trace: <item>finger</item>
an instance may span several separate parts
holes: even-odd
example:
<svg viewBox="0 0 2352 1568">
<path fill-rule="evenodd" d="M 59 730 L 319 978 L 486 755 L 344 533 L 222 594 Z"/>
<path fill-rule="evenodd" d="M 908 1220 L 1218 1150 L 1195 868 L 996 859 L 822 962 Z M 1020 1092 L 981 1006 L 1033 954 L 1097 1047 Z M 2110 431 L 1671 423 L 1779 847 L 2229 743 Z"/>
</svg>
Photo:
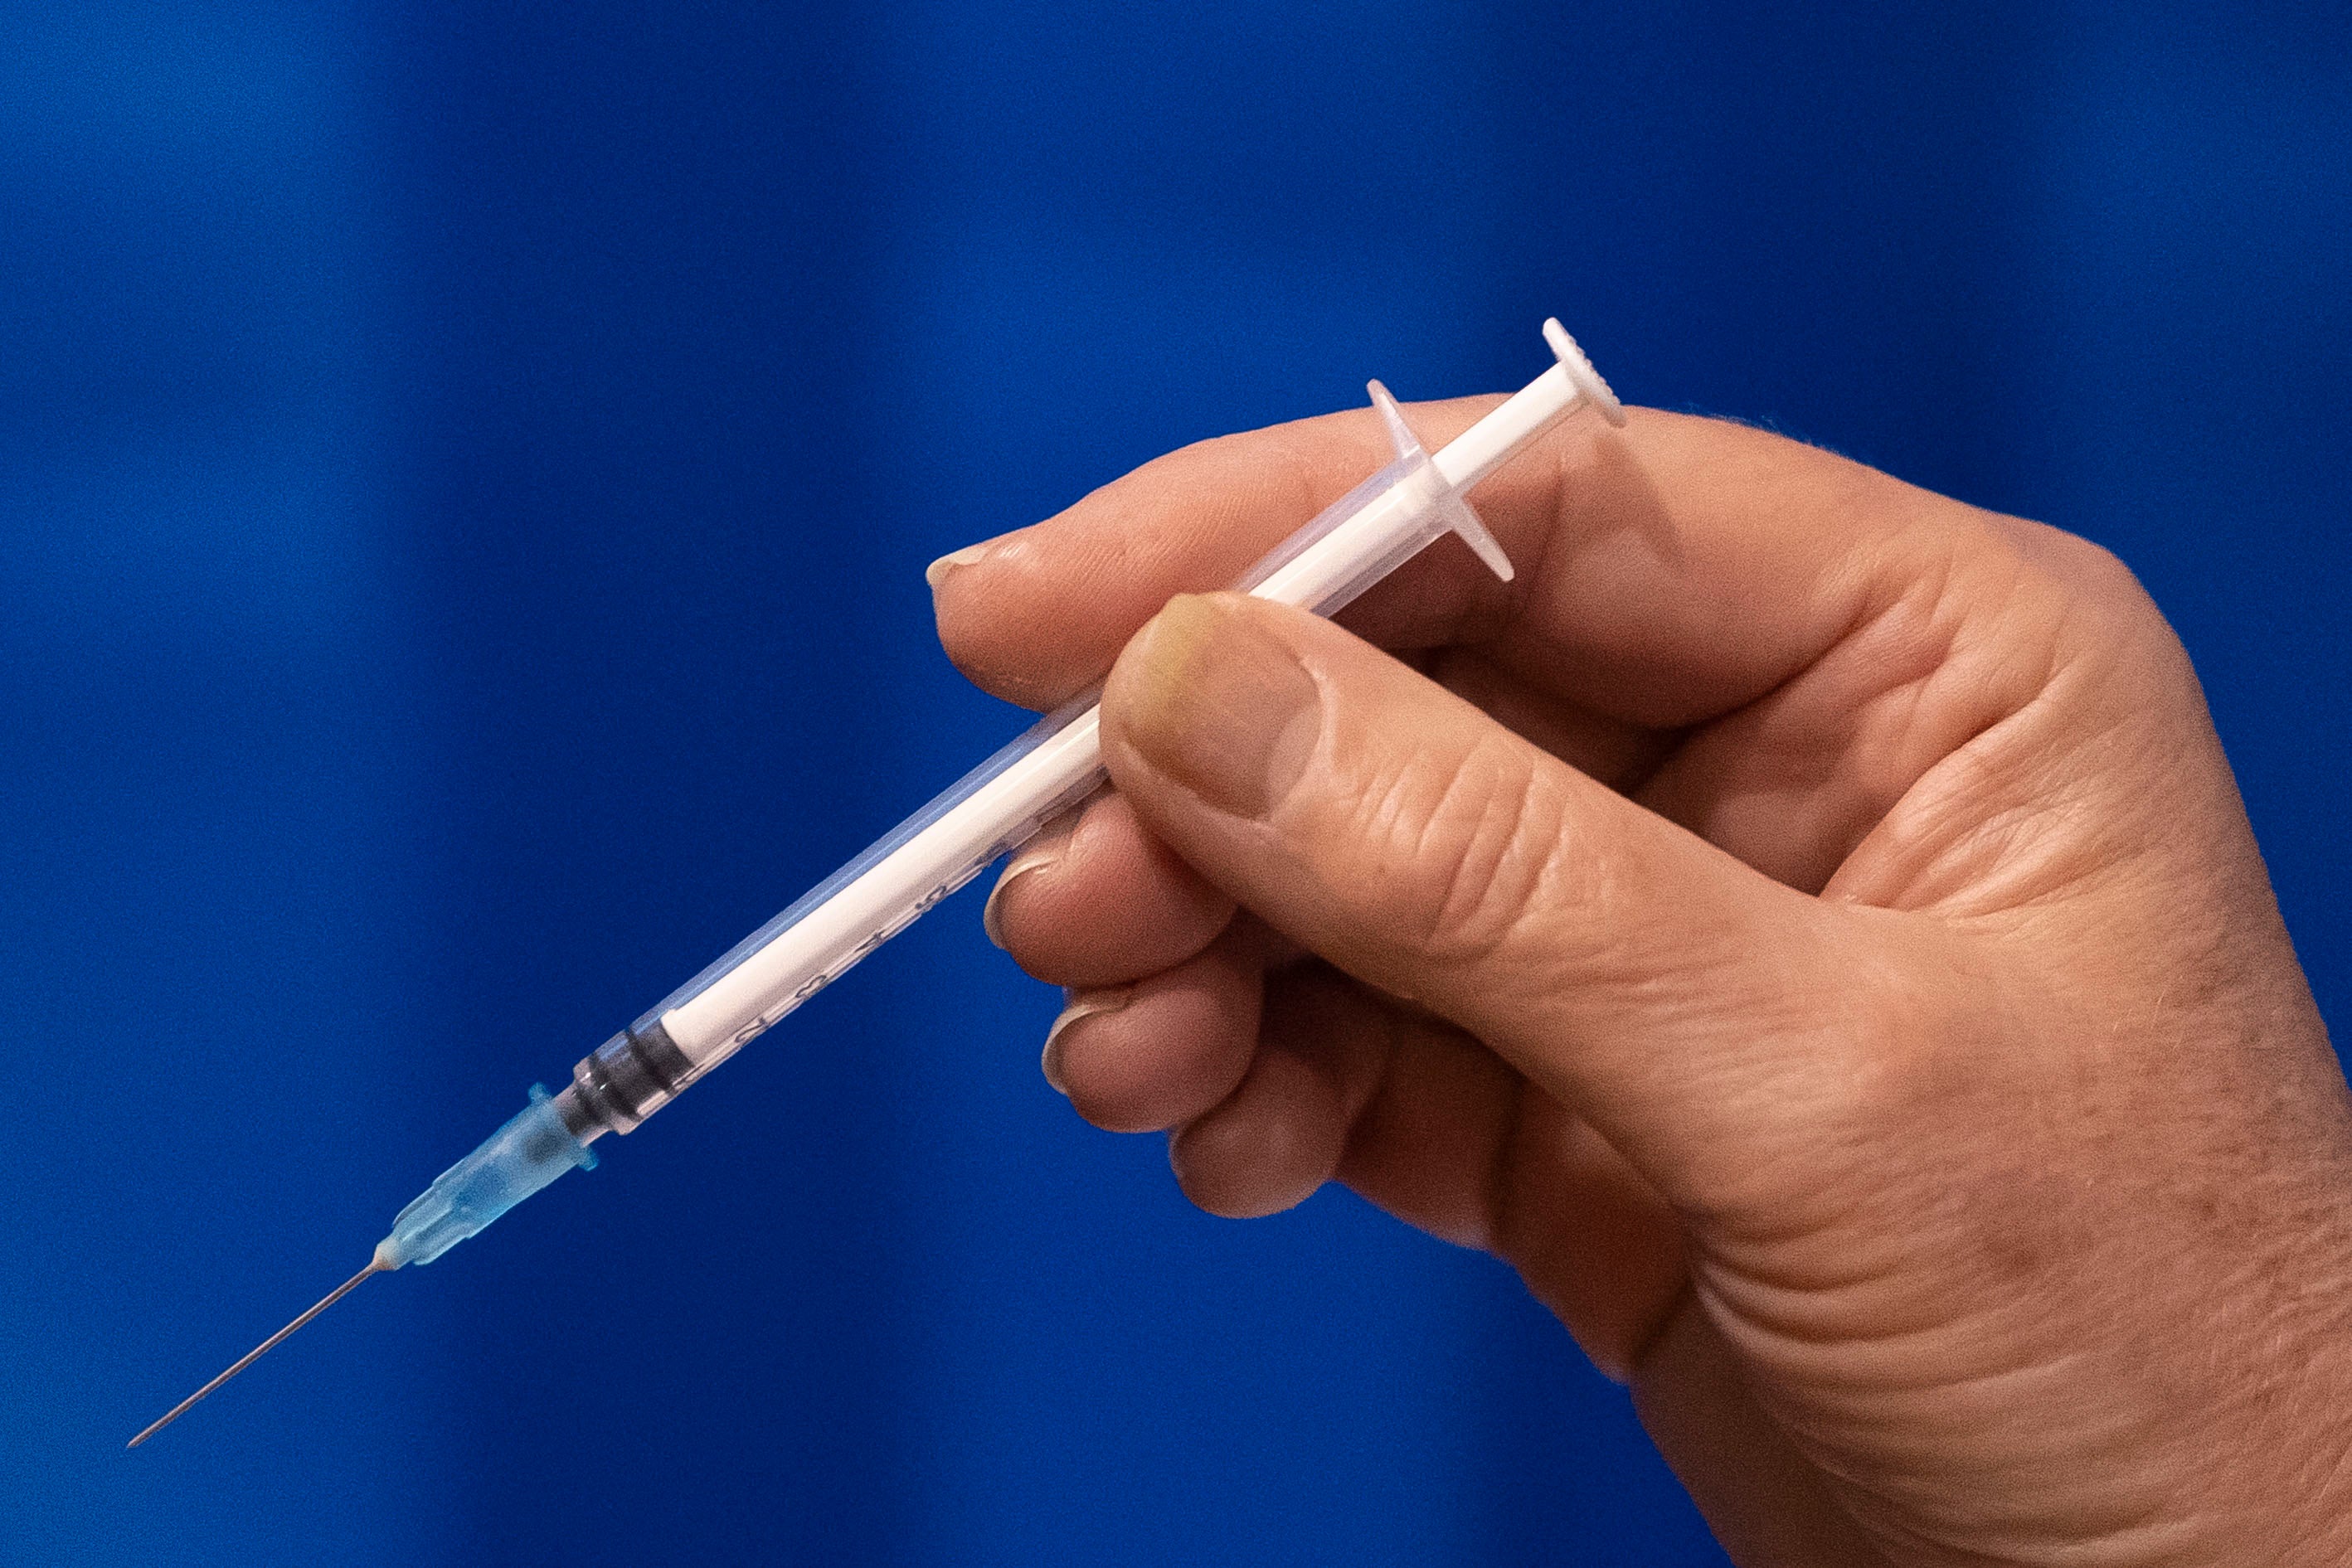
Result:
<svg viewBox="0 0 2352 1568">
<path fill-rule="evenodd" d="M 1634 1406 L 1645 1427 L 1705 1516 L 1728 1559 L 1740 1563 L 1810 1564 L 1821 1568 L 1886 1568 L 1893 1562 L 1857 1524 L 1850 1509 L 1832 1494 L 1822 1468 L 1759 1403 L 1749 1362 L 1730 1345 L 1696 1298 L 1686 1296 L 1654 1340 L 1634 1380 Z"/>
<path fill-rule="evenodd" d="M 1486 1040 L 1517 1069 L 1589 1119 L 1661 1191 L 1679 1204 L 1712 1201 L 1752 1157 L 1760 1118 L 1802 1126 L 1802 1099 L 1845 1069 L 1834 1038 L 1806 1039 L 1822 996 L 1851 989 L 1857 975 L 1826 923 L 1846 915 L 1779 886 L 1510 734 L 1478 711 L 1328 622 L 1265 601 L 1226 594 L 1176 599 L 1120 656 L 1105 693 L 1103 749 L 1114 780 L 1154 833 L 1276 928 L 1378 988 L 1422 1003 Z"/>
<path fill-rule="evenodd" d="M 1336 1176 L 1387 1211 L 1444 1240 L 1482 1249 L 1497 1247 L 1498 1159 L 1517 1115 L 1520 1076 L 1461 1032 L 1422 1017 L 1413 1017 L 1318 963 L 1269 978 L 1258 1051 L 1247 1075 L 1229 1097 L 1179 1131 L 1171 1141 L 1171 1162 L 1189 1197 L 1208 1211 L 1230 1218 L 1257 1217 L 1293 1207 Z"/>
<path fill-rule="evenodd" d="M 1153 461 L 1093 493 L 1055 518 L 944 557 L 929 570 L 941 638 L 948 654 L 976 685 L 1040 710 L 1056 705 L 1100 676 L 1127 639 L 1171 593 L 1227 587 L 1271 547 L 1391 458 L 1390 444 L 1372 410 L 1366 409 L 1197 444 Z"/>
<path fill-rule="evenodd" d="M 1788 681 L 1695 733 L 1640 786 L 1640 800 L 1773 877 L 1809 893 L 1840 880 L 1844 895 L 1861 902 L 1916 907 L 1931 877 L 1950 890 L 1952 862 L 1934 863 L 1978 824 L 2039 796 L 2063 758 L 2169 741 L 2162 732 L 2193 681 L 2168 630 L 2120 563 L 2072 535 L 1935 503 L 1966 517 L 1879 552 L 1872 587 L 1851 628 Z M 1958 821 L 1935 803 L 1902 821 L 1895 810 L 1937 767 L 1966 749 L 1977 816 Z M 1878 854 L 1855 855 L 1876 834 Z"/>
<path fill-rule="evenodd" d="M 1246 1212 L 1267 1212 L 1300 1200 L 1324 1180 L 1340 1177 L 1368 1200 L 1436 1237 L 1461 1246 L 1496 1249 L 1497 1157 L 1517 1116 L 1521 1077 L 1460 1030 L 1402 1009 L 1318 962 L 1269 977 L 1258 1062 L 1234 1097 L 1179 1135 L 1191 1146 L 1178 1167 L 1196 1202 L 1211 1191 Z M 1295 1130 L 1275 1142 L 1318 1152 L 1319 1162 L 1282 1172 L 1291 1186 L 1255 1186 L 1276 1173 L 1257 1130 L 1278 1118 L 1290 1118 Z M 1265 1095 L 1260 1070 L 1277 1053 L 1314 1076 L 1324 1092 Z M 1308 1115 L 1320 1120 L 1310 1129 L 1297 1124 Z M 1238 1209 L 1203 1202 L 1214 1213 Z"/>
<path fill-rule="evenodd" d="M 1461 1030 L 1391 1004 L 1318 964 L 1270 978 L 1259 1051 L 1245 1079 L 1228 1099 L 1174 1134 L 1170 1157 L 1188 1197 L 1213 1213 L 1242 1218 L 1288 1208 L 1335 1177 L 1388 1212 L 1448 1241 L 1492 1250 L 1517 1268 L 1604 1372 L 1625 1377 L 1683 1287 L 1681 1235 L 1664 1202 L 1590 1129 Z"/>
<path fill-rule="evenodd" d="M 1667 1204 L 1590 1125 L 1463 1032 L 1430 1019 L 1391 1012 L 1386 1069 L 1352 1124 L 1338 1177 L 1368 1200 L 1444 1239 L 1486 1249 L 1510 1263 L 1602 1372 L 1626 1379 L 1681 1292 L 1687 1274 L 1681 1229 Z"/>
<path fill-rule="evenodd" d="M 1069 821 L 1055 825 L 1018 853 L 1002 874 L 982 913 L 988 936 L 1039 979 L 1067 987 L 1097 988 L 1130 983 L 1192 956 L 1224 929 L 1234 903 L 1142 829 L 1130 807 L 1113 792 L 1089 803 Z M 1559 704 L 1538 693 L 1473 650 L 1454 648 L 1429 660 L 1432 676 L 1569 763 L 1620 790 L 1647 779 L 1675 739 Z"/>
<path fill-rule="evenodd" d="M 1582 706 L 1651 727 L 1682 727 L 1733 709 L 1771 690 L 1822 654 L 1883 598 L 1888 580 L 1906 580 L 1979 514 L 1822 451 L 1730 423 L 1636 410 L 1622 432 L 1572 419 L 1481 484 L 1475 500 L 1520 572 L 1507 589 L 1459 548 L 1433 547 L 1360 601 L 1349 622 L 1385 647 L 1475 642 Z M 1388 459 L 1387 442 L 1371 411 L 1354 411 L 1202 443 L 1151 462 L 1054 517 L 936 563 L 935 603 L 949 654 L 982 686 L 1043 707 L 1098 677 L 1130 633 L 1174 593 L 1227 587 L 1250 563 Z M 1412 406 L 1407 416 L 1433 448 L 1465 428 L 1497 401 L 1486 397 Z"/>
<path fill-rule="evenodd" d="M 1125 1133 L 1160 1131 L 1194 1117 L 1228 1096 L 1248 1070 L 1258 1035 L 1262 964 L 1244 937 L 1215 945 L 1180 966 L 1128 986 L 1075 991 L 1049 1030 L 1040 1062 L 1043 1073 L 1087 1120 L 1108 1130 Z"/>
<path fill-rule="evenodd" d="M 1129 805 L 1112 793 L 1088 804 L 1073 825 L 1034 840 L 1004 870 L 983 911 L 983 926 L 993 941 L 1037 978 L 1067 987 L 1097 988 L 1129 984 L 1181 963 L 1201 952 L 1223 930 L 1234 912 L 1233 902 L 1140 828 Z"/>
<path fill-rule="evenodd" d="M 1259 1218 L 1288 1209 L 1313 1195 L 1335 1172 L 1344 1149 L 1348 1115 L 1342 1098 L 1346 1087 L 1320 1064 L 1286 1048 L 1262 1049 L 1251 1060 L 1246 1075 L 1230 1096 L 1176 1130 L 1169 1143 L 1170 1164 L 1188 1198 L 1207 1212 L 1228 1218 Z"/>
<path fill-rule="evenodd" d="M 1664 1199 L 1593 1127 L 1534 1084 L 1522 1080 L 1517 1116 L 1496 1164 L 1495 1251 L 1518 1270 L 1535 1296 L 1559 1317 L 1601 1371 L 1622 1381 L 1630 1377 L 1686 1288 L 1688 1269 L 1683 1228 Z"/>
</svg>

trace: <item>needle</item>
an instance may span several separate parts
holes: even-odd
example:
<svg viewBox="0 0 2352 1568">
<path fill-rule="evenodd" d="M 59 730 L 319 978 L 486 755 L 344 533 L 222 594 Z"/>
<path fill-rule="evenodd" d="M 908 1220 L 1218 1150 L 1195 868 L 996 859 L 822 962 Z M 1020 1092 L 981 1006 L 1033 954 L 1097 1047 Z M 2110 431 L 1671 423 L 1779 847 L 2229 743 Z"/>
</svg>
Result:
<svg viewBox="0 0 2352 1568">
<path fill-rule="evenodd" d="M 135 1448 L 333 1304 L 371 1275 L 388 1269 L 384 1262 L 373 1260 L 363 1269 L 131 1439 L 127 1447 Z"/>
</svg>

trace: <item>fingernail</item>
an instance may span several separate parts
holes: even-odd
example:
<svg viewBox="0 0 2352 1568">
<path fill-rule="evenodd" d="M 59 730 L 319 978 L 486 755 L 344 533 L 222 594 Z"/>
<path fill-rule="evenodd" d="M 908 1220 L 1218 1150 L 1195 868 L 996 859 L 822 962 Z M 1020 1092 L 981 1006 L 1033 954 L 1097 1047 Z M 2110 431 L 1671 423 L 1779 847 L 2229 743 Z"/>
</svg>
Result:
<svg viewBox="0 0 2352 1568">
<path fill-rule="evenodd" d="M 1050 1026 L 1041 1057 L 1041 1071 L 1049 1085 L 1067 1098 L 1068 1091 L 1062 1073 L 1061 1045 L 1066 1031 L 1073 1024 L 1087 1018 L 1119 1010 L 1130 1001 L 1133 986 L 1080 990 L 1065 989 L 1066 1007 Z"/>
<path fill-rule="evenodd" d="M 999 903 L 1007 889 L 1019 878 L 1055 863 L 1060 857 L 1055 848 L 1032 847 L 1018 853 L 1002 874 L 990 893 L 982 910 L 983 931 L 990 941 L 1001 949 L 1007 947 L 998 924 Z"/>
<path fill-rule="evenodd" d="M 1120 733 L 1154 768 L 1222 811 L 1248 818 L 1263 817 L 1290 789 L 1311 759 L 1320 729 L 1320 692 L 1288 644 L 1262 628 L 1251 608 L 1234 596 L 1181 596 L 1170 601 L 1120 662 L 1112 689 Z"/>
<path fill-rule="evenodd" d="M 928 584 L 935 592 L 950 573 L 958 569 L 972 565 L 983 559 L 992 548 L 992 541 L 966 547 L 937 559 L 927 567 L 925 576 Z"/>
</svg>

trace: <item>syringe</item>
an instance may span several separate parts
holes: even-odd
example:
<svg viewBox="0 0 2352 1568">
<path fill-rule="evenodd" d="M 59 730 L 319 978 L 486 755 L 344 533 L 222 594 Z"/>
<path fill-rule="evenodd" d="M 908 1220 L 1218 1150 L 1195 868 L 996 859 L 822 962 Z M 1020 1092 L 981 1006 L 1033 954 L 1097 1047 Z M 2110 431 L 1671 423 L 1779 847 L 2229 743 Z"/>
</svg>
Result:
<svg viewBox="0 0 2352 1568">
<path fill-rule="evenodd" d="M 131 1441 L 136 1447 L 371 1274 L 434 1260 L 572 1168 L 596 1163 L 589 1145 L 608 1132 L 628 1133 L 681 1092 L 1104 782 L 1097 699 L 1090 692 L 1049 715 L 576 1065 L 571 1084 L 554 1097 L 534 1085 L 530 1104 L 403 1209 L 365 1269 Z M 1464 499 L 1465 493 L 1544 430 L 1580 407 L 1591 406 L 1613 425 L 1625 420 L 1616 399 L 1555 319 L 1542 329 L 1558 362 L 1432 456 L 1421 446 L 1381 382 L 1369 387 L 1398 455 L 1262 559 L 1236 587 L 1329 616 L 1446 532 L 1456 533 L 1500 579 L 1514 575 L 1507 558 Z"/>
</svg>

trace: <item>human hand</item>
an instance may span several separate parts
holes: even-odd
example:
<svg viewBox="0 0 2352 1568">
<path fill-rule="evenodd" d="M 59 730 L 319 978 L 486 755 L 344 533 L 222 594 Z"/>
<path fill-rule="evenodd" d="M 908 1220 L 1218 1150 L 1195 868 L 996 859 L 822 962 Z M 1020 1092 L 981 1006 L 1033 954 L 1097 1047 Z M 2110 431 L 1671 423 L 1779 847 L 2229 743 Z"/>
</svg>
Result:
<svg viewBox="0 0 2352 1568">
<path fill-rule="evenodd" d="M 1486 482 L 1475 499 L 1520 570 L 1507 588 L 1443 542 L 1331 623 L 1214 589 L 1386 458 L 1369 411 L 1204 443 L 1149 465 L 1056 517 L 934 567 L 942 641 L 982 687 L 1042 708 L 1112 668 L 1103 702 L 1104 754 L 1118 791 L 1020 854 L 991 897 L 989 929 L 1032 974 L 1075 989 L 1045 1050 L 1046 1074 L 1089 1120 L 1123 1132 L 1170 1129 L 1171 1163 L 1193 1201 L 1224 1216 L 1275 1212 L 1335 1177 L 1418 1227 L 1507 1259 L 1603 1368 L 1630 1381 L 1643 1422 L 1743 1563 L 2337 1563 L 2352 1550 L 2352 1111 L 2186 657 L 2129 573 L 2084 540 L 1933 496 L 1824 453 L 1741 427 L 1638 411 L 1623 433 L 1572 423 Z M 1408 411 L 1433 449 L 1493 403 L 1468 400 Z"/>
</svg>

